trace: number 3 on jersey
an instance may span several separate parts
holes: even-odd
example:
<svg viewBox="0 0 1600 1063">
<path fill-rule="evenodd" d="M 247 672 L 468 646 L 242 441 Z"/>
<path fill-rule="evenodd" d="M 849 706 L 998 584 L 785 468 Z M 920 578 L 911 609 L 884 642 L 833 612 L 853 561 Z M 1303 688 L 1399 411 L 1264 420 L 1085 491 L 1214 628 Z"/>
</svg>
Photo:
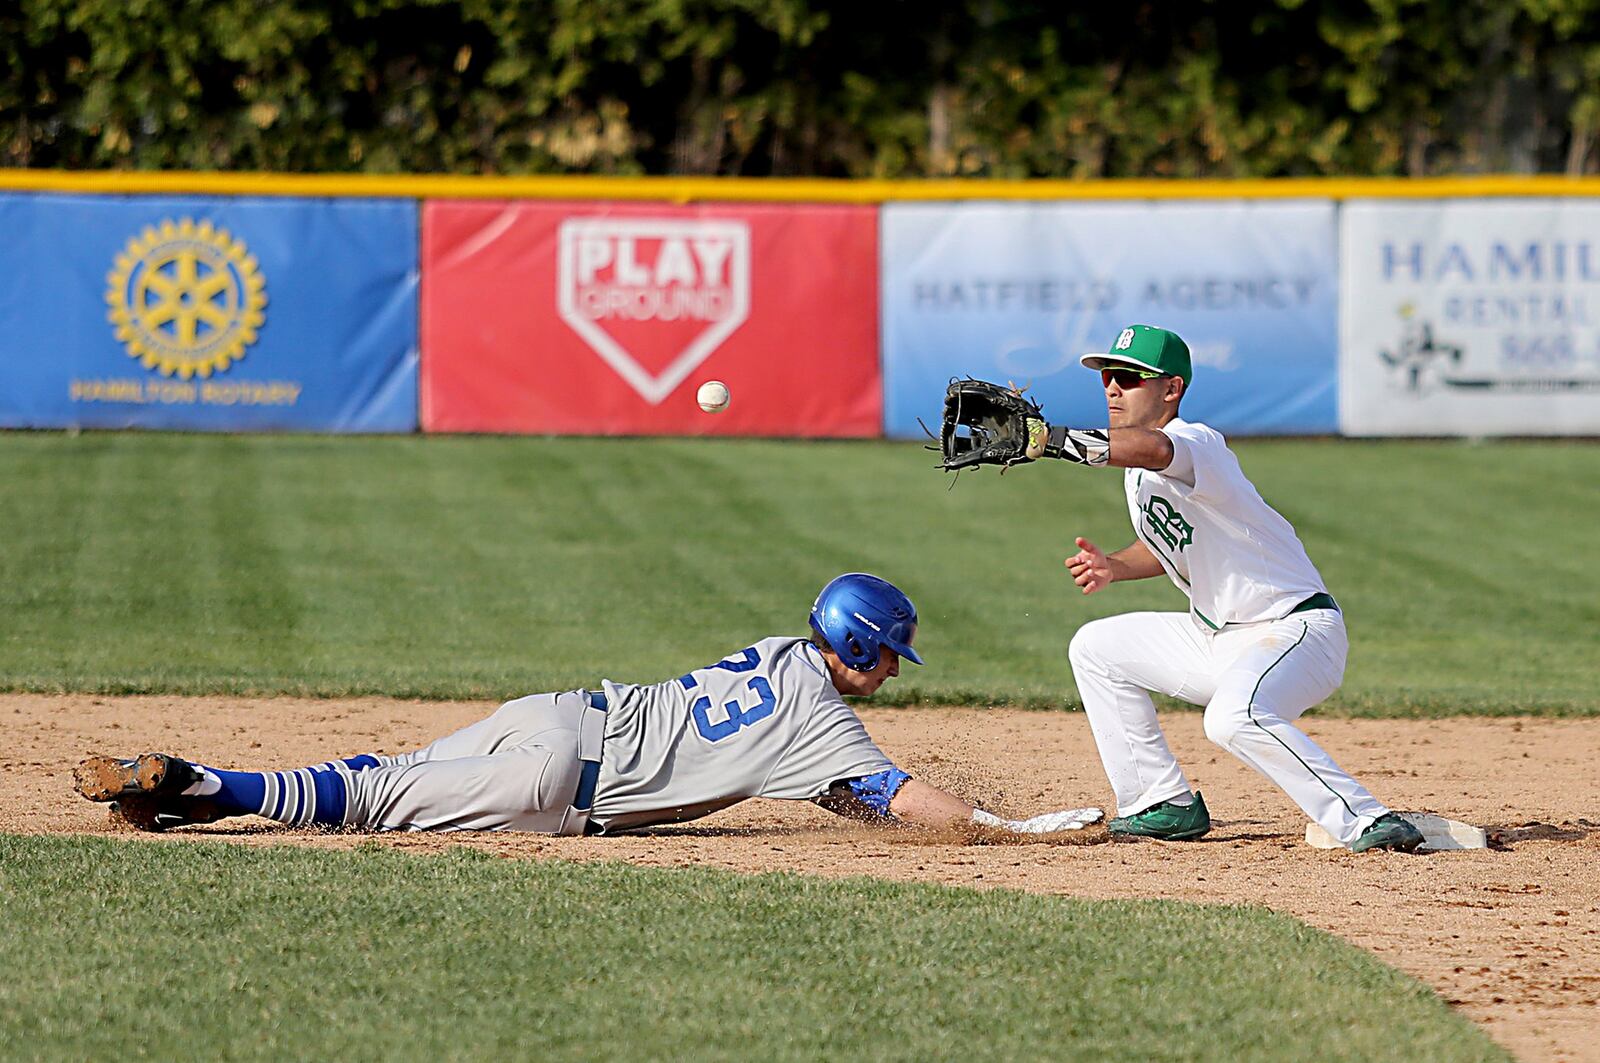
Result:
<svg viewBox="0 0 1600 1063">
<path fill-rule="evenodd" d="M 758 702 L 747 709 L 737 701 L 727 701 L 723 707 L 726 714 L 724 719 L 712 721 L 712 700 L 704 695 L 696 700 L 691 710 L 697 731 L 708 741 L 717 742 L 730 737 L 743 727 L 757 723 L 771 716 L 776 706 L 776 697 L 765 677 L 755 676 L 748 681 L 747 687 L 756 694 Z M 760 664 L 760 655 L 754 647 L 743 650 L 740 660 L 724 660 L 708 666 L 736 673 L 751 671 Z M 697 685 L 691 673 L 680 678 L 680 683 L 688 690 Z"/>
<path fill-rule="evenodd" d="M 746 708 L 737 701 L 727 701 L 723 707 L 727 715 L 725 719 L 714 722 L 711 718 L 712 701 L 709 697 L 702 696 L 693 704 L 692 713 L 696 727 L 700 734 L 709 741 L 716 742 L 731 736 L 741 728 L 764 720 L 772 714 L 776 706 L 776 697 L 767 680 L 762 677 L 753 677 L 747 685 L 760 699 L 754 706 Z"/>
</svg>

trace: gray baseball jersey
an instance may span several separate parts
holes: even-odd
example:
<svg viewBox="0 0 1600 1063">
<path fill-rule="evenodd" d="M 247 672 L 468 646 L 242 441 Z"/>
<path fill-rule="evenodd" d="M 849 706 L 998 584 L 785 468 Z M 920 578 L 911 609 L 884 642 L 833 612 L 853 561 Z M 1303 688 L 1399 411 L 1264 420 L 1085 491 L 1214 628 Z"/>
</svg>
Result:
<svg viewBox="0 0 1600 1063">
<path fill-rule="evenodd" d="M 804 638 L 772 637 L 711 665 L 656 685 L 604 684 L 609 706 L 602 762 L 589 829 L 605 832 L 697 818 L 751 797 L 809 799 L 821 795 L 835 781 L 879 773 L 893 767 L 831 682 L 821 653 Z"/>
</svg>

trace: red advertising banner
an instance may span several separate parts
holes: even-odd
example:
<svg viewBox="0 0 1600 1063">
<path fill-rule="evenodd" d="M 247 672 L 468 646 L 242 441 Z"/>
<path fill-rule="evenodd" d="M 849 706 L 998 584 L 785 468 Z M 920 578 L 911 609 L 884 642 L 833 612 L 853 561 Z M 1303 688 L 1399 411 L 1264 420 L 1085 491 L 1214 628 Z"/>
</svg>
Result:
<svg viewBox="0 0 1600 1063">
<path fill-rule="evenodd" d="M 424 431 L 845 437 L 879 436 L 882 429 L 882 383 L 878 352 L 878 233 L 875 207 L 805 205 L 695 206 L 574 202 L 429 201 L 423 207 L 421 305 L 421 415 Z M 726 383 L 733 397 L 726 411 L 706 414 L 694 400 L 699 384 L 712 379 Z"/>
</svg>

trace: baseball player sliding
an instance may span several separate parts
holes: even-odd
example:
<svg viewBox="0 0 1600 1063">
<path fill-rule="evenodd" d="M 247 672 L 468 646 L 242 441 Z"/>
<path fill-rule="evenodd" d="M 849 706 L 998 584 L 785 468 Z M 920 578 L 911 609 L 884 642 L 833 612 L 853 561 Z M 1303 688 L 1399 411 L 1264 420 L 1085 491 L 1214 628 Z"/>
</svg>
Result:
<svg viewBox="0 0 1600 1063">
<path fill-rule="evenodd" d="M 1110 832 L 1174 840 L 1197 839 L 1210 830 L 1208 809 L 1175 760 L 1159 727 L 1151 690 L 1203 706 L 1206 736 L 1281 787 L 1307 815 L 1352 850 L 1418 848 L 1421 831 L 1392 813 L 1292 723 L 1340 686 L 1348 645 L 1342 614 L 1290 524 L 1261 498 L 1218 431 L 1178 416 L 1193 377 L 1189 349 L 1174 332 L 1141 324 L 1123 329 L 1109 353 L 1084 355 L 1082 364 L 1101 373 L 1110 429 L 1052 428 L 1020 393 L 980 381 L 954 381 L 947 394 L 942 445 L 946 469 L 978 464 L 1008 465 L 1051 457 L 1082 465 L 1121 467 L 1135 541 L 1111 554 L 1082 537 L 1066 565 L 1085 595 L 1119 582 L 1165 575 L 1191 600 L 1189 613 L 1133 613 L 1084 624 L 1070 642 L 1070 662 L 1118 808 Z"/>
<path fill-rule="evenodd" d="M 869 696 L 898 673 L 901 659 L 923 663 L 913 644 L 918 618 L 912 602 L 893 585 L 872 575 L 850 572 L 824 586 L 810 613 L 811 637 L 768 637 L 718 662 L 650 686 L 603 681 L 601 689 L 532 695 L 508 702 L 487 718 L 409 754 L 356 756 L 294 771 L 225 771 L 156 752 L 129 759 L 93 756 L 77 768 L 76 789 L 90 801 L 114 801 L 116 816 L 147 831 L 253 813 L 293 825 L 315 824 L 381 830 L 511 830 L 558 834 L 600 834 L 694 819 L 753 797 L 811 800 L 841 815 L 943 828 L 971 823 L 1024 836 L 1078 829 L 1103 818 L 1099 809 L 1065 809 L 1024 820 L 1002 819 L 906 774 L 878 749 L 843 696 Z"/>
</svg>

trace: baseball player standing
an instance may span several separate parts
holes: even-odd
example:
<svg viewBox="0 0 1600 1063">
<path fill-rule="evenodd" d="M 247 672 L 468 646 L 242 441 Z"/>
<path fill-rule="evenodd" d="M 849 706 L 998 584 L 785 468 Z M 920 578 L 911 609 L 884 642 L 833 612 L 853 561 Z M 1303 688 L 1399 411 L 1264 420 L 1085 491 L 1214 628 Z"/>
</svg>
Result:
<svg viewBox="0 0 1600 1063">
<path fill-rule="evenodd" d="M 1135 324 L 1123 330 L 1109 353 L 1084 355 L 1081 364 L 1100 371 L 1109 415 L 1109 430 L 1073 430 L 1031 422 L 1028 457 L 1056 456 L 1083 465 L 1121 467 L 1134 542 L 1110 554 L 1082 537 L 1066 565 L 1084 594 L 1100 592 L 1113 583 L 1165 575 L 1191 600 L 1188 613 L 1133 613 L 1087 623 L 1070 642 L 1069 659 L 1118 808 L 1111 832 L 1175 840 L 1199 838 L 1211 825 L 1202 795 L 1193 792 L 1159 728 L 1151 690 L 1203 706 L 1206 736 L 1278 785 L 1310 818 L 1351 849 L 1415 849 L 1424 840 L 1415 826 L 1393 814 L 1292 722 L 1334 692 L 1342 681 L 1348 649 L 1344 618 L 1289 522 L 1262 500 L 1219 431 L 1178 416 L 1192 379 L 1190 352 L 1178 335 L 1165 329 Z"/>
<path fill-rule="evenodd" d="M 492 715 L 415 752 L 393 756 L 363 755 L 288 771 L 247 772 L 216 769 L 157 752 L 133 758 L 90 757 L 76 771 L 76 789 L 91 801 L 116 801 L 116 814 L 133 827 L 155 830 L 253 813 L 286 823 L 384 830 L 509 830 L 559 834 L 600 834 L 698 818 L 751 797 L 811 800 L 839 814 L 942 828 L 970 823 L 1026 835 L 1078 829 L 1103 818 L 1099 809 L 1070 809 L 1021 820 L 1000 819 L 900 770 L 875 745 L 843 696 L 869 696 L 898 672 L 901 659 L 923 663 L 913 644 L 918 618 L 912 602 L 892 584 L 868 574 L 848 573 L 829 582 L 810 611 L 811 638 L 769 637 L 714 663 L 652 686 L 604 681 L 601 689 L 530 695 L 505 703 Z"/>
</svg>

